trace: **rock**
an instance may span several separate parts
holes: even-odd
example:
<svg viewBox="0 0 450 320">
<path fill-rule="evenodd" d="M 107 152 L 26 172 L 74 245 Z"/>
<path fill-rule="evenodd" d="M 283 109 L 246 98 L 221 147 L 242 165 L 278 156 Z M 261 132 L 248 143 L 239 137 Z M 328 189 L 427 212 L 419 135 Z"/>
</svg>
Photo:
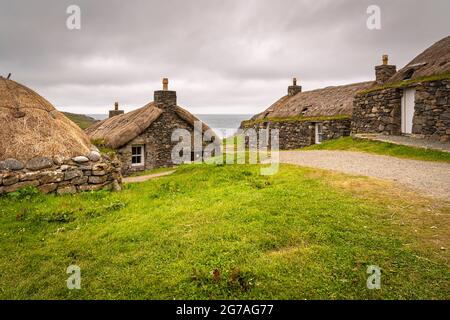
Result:
<svg viewBox="0 0 450 320">
<path fill-rule="evenodd" d="M 99 149 L 94 145 L 92 145 L 90 149 L 92 151 L 96 151 L 94 152 L 100 153 Z"/>
<path fill-rule="evenodd" d="M 29 160 L 26 166 L 27 169 L 35 171 L 38 170 L 51 167 L 54 165 L 53 161 L 54 160 L 46 157 L 36 157 L 30 160 Z"/>
<path fill-rule="evenodd" d="M 92 171 L 92 175 L 97 176 L 102 176 L 106 174 L 107 173 L 103 170 L 99 170 L 101 171 Z"/>
<path fill-rule="evenodd" d="M 109 167 L 108 166 L 106 163 L 101 163 L 93 165 L 92 170 L 96 171 L 100 171 L 105 170 Z"/>
<path fill-rule="evenodd" d="M 59 168 L 63 171 L 65 171 L 69 169 L 71 167 L 68 165 L 63 165 Z"/>
<path fill-rule="evenodd" d="M 122 189 L 122 188 L 118 181 L 116 180 L 114 180 L 112 184 L 112 190 L 115 191 L 121 191 Z"/>
<path fill-rule="evenodd" d="M 54 164 L 59 166 L 63 164 L 64 162 L 64 158 L 62 156 L 58 155 L 57 155 L 53 157 L 53 160 Z"/>
<path fill-rule="evenodd" d="M 39 180 L 42 175 L 42 173 L 40 172 L 27 172 L 20 174 L 19 180 L 22 181 Z"/>
<path fill-rule="evenodd" d="M 99 161 L 101 157 L 100 153 L 96 151 L 91 151 L 88 156 L 89 160 L 90 160 L 94 162 Z"/>
<path fill-rule="evenodd" d="M 55 171 L 47 171 L 42 173 L 42 177 L 40 179 L 41 184 L 45 184 L 63 181 L 64 177 L 64 173 L 63 172 Z"/>
<path fill-rule="evenodd" d="M 84 163 L 89 161 L 89 159 L 85 156 L 79 156 L 72 158 L 73 161 L 77 163 Z"/>
<path fill-rule="evenodd" d="M 20 170 L 24 168 L 24 167 L 23 163 L 15 159 L 10 158 L 3 161 L 0 161 L 0 170 Z"/>
<path fill-rule="evenodd" d="M 77 191 L 76 187 L 72 185 L 68 185 L 68 186 L 59 187 L 57 190 L 57 192 L 59 195 L 68 194 L 73 194 L 77 192 Z"/>
<path fill-rule="evenodd" d="M 40 192 L 46 194 L 55 191 L 57 189 L 58 185 L 57 183 L 52 183 L 48 184 L 45 184 L 38 187 L 38 188 Z"/>
<path fill-rule="evenodd" d="M 18 182 L 19 181 L 19 177 L 18 176 L 14 174 L 15 175 L 4 176 L 3 181 L 3 185 L 5 186 L 9 186 L 14 184 Z M 5 192 L 7 192 L 6 190 Z"/>
<path fill-rule="evenodd" d="M 73 170 L 69 170 L 65 171 L 64 180 L 70 180 L 74 178 L 83 176 L 83 172 L 81 170 L 75 169 L 71 169 Z"/>
<path fill-rule="evenodd" d="M 100 184 L 105 182 L 107 178 L 106 176 L 90 176 L 88 182 L 92 184 Z"/>
<path fill-rule="evenodd" d="M 78 186 L 78 190 L 81 191 L 95 191 L 100 190 L 105 186 L 102 184 L 92 184 L 90 185 L 82 185 Z"/>
<path fill-rule="evenodd" d="M 83 177 L 73 178 L 75 179 L 71 180 L 71 183 L 75 185 L 79 185 L 87 183 L 89 178 L 88 176 L 81 176 Z"/>
<path fill-rule="evenodd" d="M 20 189 L 30 186 L 34 186 L 34 187 L 39 185 L 39 181 L 35 180 L 31 181 L 27 181 L 16 183 L 12 185 L 3 187 L 5 193 L 14 192 Z"/>
</svg>

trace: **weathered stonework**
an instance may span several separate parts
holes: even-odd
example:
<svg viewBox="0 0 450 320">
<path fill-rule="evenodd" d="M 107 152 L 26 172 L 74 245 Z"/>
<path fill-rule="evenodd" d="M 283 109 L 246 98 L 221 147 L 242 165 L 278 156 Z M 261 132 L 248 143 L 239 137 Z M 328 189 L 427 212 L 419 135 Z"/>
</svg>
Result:
<svg viewBox="0 0 450 320">
<path fill-rule="evenodd" d="M 428 138 L 445 142 L 450 140 L 450 79 L 434 81 L 413 84 L 408 87 L 416 89 L 412 134 L 422 137 Z M 401 135 L 401 101 L 404 88 L 390 88 L 388 89 L 362 94 L 355 95 L 354 103 L 352 125 L 352 133 L 378 133 L 390 135 Z"/>
<path fill-rule="evenodd" d="M 402 89 L 393 88 L 364 94 L 357 94 L 354 99 L 352 121 L 352 133 L 379 133 L 391 135 L 397 135 L 401 134 L 401 107 Z"/>
<path fill-rule="evenodd" d="M 122 181 L 120 170 L 120 161 L 116 160 L 111 160 L 105 156 L 95 162 L 91 161 L 79 163 L 71 159 L 60 159 L 56 162 L 50 163 L 47 158 L 35 158 L 20 166 L 17 165 L 13 168 L 22 168 L 17 170 L 7 169 L 0 170 L 0 194 L 5 193 L 13 192 L 28 186 L 36 187 L 43 193 L 57 192 L 59 194 L 73 193 L 81 191 L 105 189 L 120 190 Z M 93 171 L 97 173 L 94 180 L 90 177 L 92 170 L 101 167 L 101 171 Z"/>
<path fill-rule="evenodd" d="M 262 122 L 243 127 L 244 130 L 252 128 L 258 133 L 260 129 L 279 129 L 279 146 L 280 150 L 298 149 L 315 144 L 315 123 L 320 122 L 323 126 L 323 137 L 322 141 L 336 139 L 350 134 L 350 127 L 351 119 L 334 119 L 336 120 L 312 121 L 270 121 Z"/>
</svg>

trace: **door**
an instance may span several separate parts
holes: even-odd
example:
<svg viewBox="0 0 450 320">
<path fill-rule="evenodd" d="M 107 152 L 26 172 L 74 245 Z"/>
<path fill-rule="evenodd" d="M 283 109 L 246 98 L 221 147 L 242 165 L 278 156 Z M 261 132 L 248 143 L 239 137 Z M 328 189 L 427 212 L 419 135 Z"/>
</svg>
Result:
<svg viewBox="0 0 450 320">
<path fill-rule="evenodd" d="M 401 102 L 401 125 L 402 133 L 410 134 L 412 133 L 413 119 L 414 114 L 415 96 L 415 89 L 404 89 L 403 94 Z"/>
</svg>

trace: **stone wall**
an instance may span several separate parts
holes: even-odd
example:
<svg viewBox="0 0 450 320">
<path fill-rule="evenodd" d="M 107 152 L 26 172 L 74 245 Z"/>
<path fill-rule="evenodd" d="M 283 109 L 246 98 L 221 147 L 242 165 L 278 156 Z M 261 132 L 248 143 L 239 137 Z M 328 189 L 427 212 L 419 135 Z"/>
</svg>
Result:
<svg viewBox="0 0 450 320">
<path fill-rule="evenodd" d="M 354 99 L 353 105 L 352 128 L 352 133 L 379 133 L 393 135 L 397 135 L 401 133 L 401 107 L 402 89 L 393 88 L 364 94 L 357 94 Z"/>
<path fill-rule="evenodd" d="M 450 141 L 450 79 L 423 83 L 415 87 L 416 91 L 415 102 L 415 111 L 412 132 L 415 134 L 435 140 L 446 142 Z"/>
<path fill-rule="evenodd" d="M 419 83 L 408 86 L 416 90 L 415 97 L 415 112 L 414 112 L 412 133 L 418 136 L 443 141 L 450 141 L 450 79 Z M 352 133 L 378 133 L 390 135 L 401 135 L 401 101 L 403 93 L 403 88 L 391 88 L 388 89 L 357 95 L 354 100 L 352 126 Z"/>
<path fill-rule="evenodd" d="M 128 175 L 137 171 L 153 169 L 159 167 L 170 167 L 175 165 L 172 160 L 172 151 L 174 147 L 178 142 L 171 142 L 172 132 L 177 129 L 185 129 L 194 137 L 194 127 L 182 119 L 172 109 L 164 109 L 164 111 L 157 120 L 156 120 L 143 132 L 124 146 L 117 150 L 118 157 L 122 163 L 122 175 Z M 144 145 L 145 161 L 145 166 L 132 166 L 132 145 Z M 203 146 L 210 143 L 203 142 Z M 192 146 L 192 152 L 194 151 Z"/>
<path fill-rule="evenodd" d="M 322 123 L 323 127 L 323 141 L 339 138 L 350 134 L 350 127 L 351 119 L 334 119 L 336 120 L 312 121 L 269 121 L 257 123 L 252 125 L 243 127 L 244 130 L 251 128 L 255 129 L 257 133 L 261 129 L 279 129 L 279 146 L 280 150 L 285 150 L 302 148 L 311 145 L 315 144 L 315 123 L 318 122 Z"/>
<path fill-rule="evenodd" d="M 80 156 L 70 159 L 38 157 L 29 160 L 26 164 L 14 159 L 7 159 L 0 162 L 0 194 L 12 192 L 16 191 L 25 187 L 32 186 L 37 188 L 43 193 L 48 193 L 55 192 L 59 194 L 74 193 L 82 191 L 88 191 L 104 189 L 116 190 L 120 190 L 122 181 L 120 170 L 120 162 L 117 160 L 111 160 L 105 156 L 101 156 L 97 151 L 93 151 L 88 157 L 84 156 Z"/>
</svg>

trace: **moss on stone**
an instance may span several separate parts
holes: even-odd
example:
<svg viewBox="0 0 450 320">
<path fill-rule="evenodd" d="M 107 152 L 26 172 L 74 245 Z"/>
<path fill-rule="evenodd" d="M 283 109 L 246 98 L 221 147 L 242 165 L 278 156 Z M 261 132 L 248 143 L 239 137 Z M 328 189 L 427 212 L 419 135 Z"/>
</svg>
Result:
<svg viewBox="0 0 450 320">
<path fill-rule="evenodd" d="M 439 81 L 441 80 L 450 79 L 450 71 L 447 71 L 447 72 L 436 75 L 423 77 L 415 79 L 401 81 L 399 82 L 390 83 L 385 85 L 375 87 L 370 89 L 364 90 L 358 92 L 357 95 L 363 95 L 374 92 L 381 91 L 387 89 L 401 88 L 412 84 L 423 82 Z"/>
</svg>

